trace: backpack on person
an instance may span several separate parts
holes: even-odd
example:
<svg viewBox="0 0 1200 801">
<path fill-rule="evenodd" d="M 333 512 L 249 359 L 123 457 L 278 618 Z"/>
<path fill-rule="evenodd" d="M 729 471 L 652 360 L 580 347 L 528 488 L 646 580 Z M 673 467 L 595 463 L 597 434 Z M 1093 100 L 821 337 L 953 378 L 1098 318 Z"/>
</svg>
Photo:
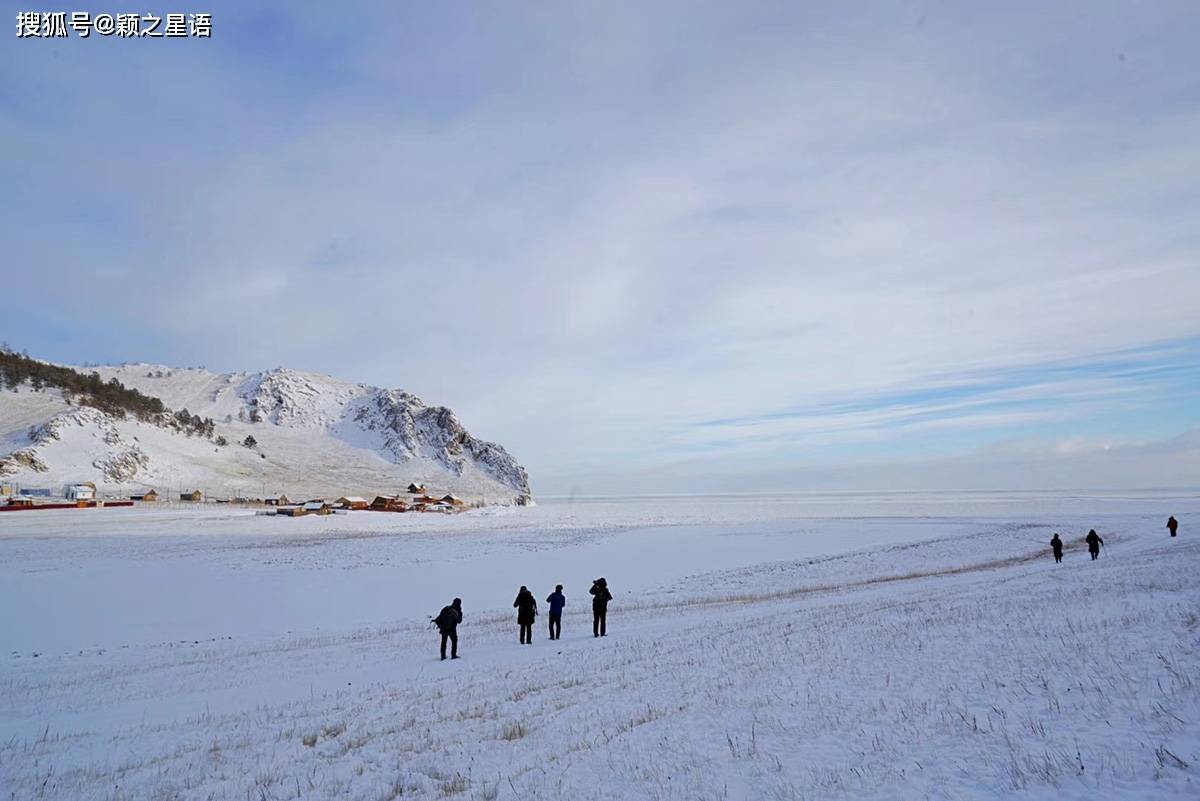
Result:
<svg viewBox="0 0 1200 801">
<path fill-rule="evenodd" d="M 444 633 L 455 626 L 456 622 L 453 607 L 448 605 L 444 607 L 436 618 L 431 618 L 431 624 L 436 625 L 440 632 Z"/>
</svg>

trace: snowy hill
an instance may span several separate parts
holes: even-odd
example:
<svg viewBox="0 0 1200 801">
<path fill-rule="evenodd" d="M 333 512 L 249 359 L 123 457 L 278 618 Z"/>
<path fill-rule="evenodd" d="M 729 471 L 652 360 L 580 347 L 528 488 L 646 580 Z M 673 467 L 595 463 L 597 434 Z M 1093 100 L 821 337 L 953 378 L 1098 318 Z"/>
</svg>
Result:
<svg viewBox="0 0 1200 801">
<path fill-rule="evenodd" d="M 49 387 L 36 391 L 27 383 L 0 394 L 0 478 L 27 486 L 59 489 L 66 483 L 92 481 L 103 491 L 158 489 L 160 493 L 200 489 L 211 497 L 260 496 L 283 493 L 293 496 L 392 493 L 414 482 L 476 502 L 525 504 L 531 497 L 526 471 L 500 446 L 471 437 L 449 408 L 428 406 L 406 392 L 343 382 L 324 375 L 282 369 L 226 374 L 145 364 L 86 368 L 160 400 L 171 410 L 214 421 L 212 435 L 186 429 L 167 417 L 141 420 L 71 403 L 60 390 Z"/>
</svg>

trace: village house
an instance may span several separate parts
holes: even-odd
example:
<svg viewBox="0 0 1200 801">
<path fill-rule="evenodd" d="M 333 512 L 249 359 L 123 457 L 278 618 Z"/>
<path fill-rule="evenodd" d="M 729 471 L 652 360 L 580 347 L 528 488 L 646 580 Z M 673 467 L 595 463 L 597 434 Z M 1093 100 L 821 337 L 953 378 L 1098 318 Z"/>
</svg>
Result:
<svg viewBox="0 0 1200 801">
<path fill-rule="evenodd" d="M 332 507 L 327 503 L 322 500 L 315 500 L 307 502 L 301 507 L 306 515 L 329 515 L 333 513 Z"/>
<path fill-rule="evenodd" d="M 366 499 L 359 496 L 344 496 L 336 500 L 336 505 L 342 509 L 355 510 L 359 510 L 366 509 L 370 506 L 370 502 Z"/>
<path fill-rule="evenodd" d="M 374 511 L 403 512 L 408 510 L 408 504 L 404 501 L 394 496 L 377 496 L 368 508 Z"/>
<path fill-rule="evenodd" d="M 180 500 L 190 502 L 199 502 L 203 500 L 203 495 L 202 491 L 197 489 L 189 492 L 184 492 L 180 494 Z"/>
<path fill-rule="evenodd" d="M 408 493 L 416 495 L 421 495 L 425 493 L 427 488 L 422 484 L 418 484 L 414 482 L 408 486 Z"/>
<path fill-rule="evenodd" d="M 276 514 L 278 515 L 294 517 L 305 516 L 309 512 L 302 506 L 282 506 L 277 509 Z"/>
<path fill-rule="evenodd" d="M 77 484 L 69 485 L 64 489 L 64 496 L 67 500 L 74 501 L 80 501 L 95 500 L 96 496 L 96 488 L 94 483 L 90 482 L 85 482 Z"/>
<path fill-rule="evenodd" d="M 156 502 L 158 499 L 158 494 L 153 488 L 143 493 L 130 495 L 130 499 L 135 501 L 150 502 Z"/>
<path fill-rule="evenodd" d="M 465 502 L 456 496 L 448 493 L 440 499 L 440 502 L 456 507 L 460 507 L 465 506 Z"/>
<path fill-rule="evenodd" d="M 263 502 L 268 506 L 284 506 L 290 504 L 290 501 L 285 494 L 279 494 L 281 495 L 268 497 Z"/>
</svg>

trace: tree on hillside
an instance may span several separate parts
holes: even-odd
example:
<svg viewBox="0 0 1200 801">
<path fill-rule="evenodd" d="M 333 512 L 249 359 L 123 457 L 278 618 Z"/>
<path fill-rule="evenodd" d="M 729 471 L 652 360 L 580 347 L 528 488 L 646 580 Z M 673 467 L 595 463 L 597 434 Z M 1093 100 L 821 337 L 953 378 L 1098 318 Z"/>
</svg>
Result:
<svg viewBox="0 0 1200 801">
<path fill-rule="evenodd" d="M 247 435 L 242 444 L 246 447 L 252 449 L 257 446 L 257 442 L 255 438 L 251 435 Z"/>
</svg>

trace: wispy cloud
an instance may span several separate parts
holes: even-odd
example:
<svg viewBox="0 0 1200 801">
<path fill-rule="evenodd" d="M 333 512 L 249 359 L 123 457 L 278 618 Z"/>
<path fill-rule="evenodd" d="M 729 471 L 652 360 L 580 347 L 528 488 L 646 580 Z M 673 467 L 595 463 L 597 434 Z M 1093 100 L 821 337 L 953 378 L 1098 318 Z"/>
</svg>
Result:
<svg viewBox="0 0 1200 801">
<path fill-rule="evenodd" d="M 0 218 L 7 272 L 37 303 L 5 308 L 4 338 L 60 361 L 138 358 L 235 370 L 287 364 L 410 390 L 455 408 L 474 431 L 502 442 L 528 464 L 538 488 L 561 488 L 623 465 L 644 466 L 665 482 L 679 463 L 703 452 L 731 471 L 753 466 L 792 477 L 796 448 L 857 442 L 866 458 L 893 459 L 897 448 L 977 449 L 985 436 L 1077 437 L 1098 427 L 1164 437 L 1188 427 L 1187 414 L 1161 392 L 1186 388 L 1200 326 L 1200 162 L 1195 4 L 1166 2 L 1132 11 L 1081 3 L 962 9 L 886 2 L 859 16 L 809 4 L 582 3 L 564 7 L 367 5 L 350 18 L 326 4 L 296 3 L 276 14 L 218 1 L 212 42 L 15 41 L 0 54 L 0 146 Z"/>
</svg>

